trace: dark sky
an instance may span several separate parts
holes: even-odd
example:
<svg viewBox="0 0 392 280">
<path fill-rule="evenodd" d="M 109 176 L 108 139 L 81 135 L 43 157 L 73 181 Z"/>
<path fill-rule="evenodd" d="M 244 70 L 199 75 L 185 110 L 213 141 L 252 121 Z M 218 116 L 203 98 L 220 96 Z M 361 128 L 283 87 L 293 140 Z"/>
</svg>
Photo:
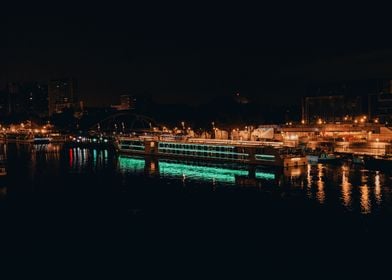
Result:
<svg viewBox="0 0 392 280">
<path fill-rule="evenodd" d="M 45 80 L 72 76 L 78 79 L 80 97 L 89 105 L 106 105 L 117 102 L 118 96 L 123 93 L 150 94 L 158 101 L 194 104 L 205 102 L 214 96 L 241 92 L 260 102 L 280 101 L 289 103 L 299 98 L 308 82 L 387 77 L 392 77 L 392 51 L 388 34 L 389 23 L 381 21 L 382 15 L 370 15 L 369 7 L 363 7 L 367 14 L 358 13 L 349 6 L 347 10 L 340 7 L 310 7 L 288 6 L 282 3 L 275 6 L 258 6 L 188 3 L 183 5 L 147 3 L 143 6 L 130 4 L 122 5 L 112 3 L 84 5 L 69 2 L 56 6 L 31 4 L 31 6 L 7 6 L 2 8 L 0 20 L 1 31 L 0 60 L 0 81 L 2 88 L 7 81 Z"/>
</svg>

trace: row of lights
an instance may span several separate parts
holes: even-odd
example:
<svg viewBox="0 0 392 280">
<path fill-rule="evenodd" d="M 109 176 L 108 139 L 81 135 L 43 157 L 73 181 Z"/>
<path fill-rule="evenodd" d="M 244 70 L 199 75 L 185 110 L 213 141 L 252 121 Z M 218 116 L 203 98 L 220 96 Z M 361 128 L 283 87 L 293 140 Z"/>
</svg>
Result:
<svg viewBox="0 0 392 280">
<path fill-rule="evenodd" d="M 363 117 L 356 118 L 354 121 L 354 123 L 362 123 L 366 122 L 367 118 L 367 116 L 361 116 Z M 324 124 L 328 123 L 320 118 L 317 120 L 317 124 L 322 125 L 320 124 Z M 372 121 L 375 123 L 379 123 L 379 122 L 378 118 L 377 118 Z M 348 121 L 349 119 L 349 117 L 347 115 L 345 118 L 344 116 L 344 121 Z M 286 125 L 293 125 L 293 122 L 286 122 Z M 306 122 L 305 120 L 301 120 L 301 124 L 305 124 Z"/>
</svg>

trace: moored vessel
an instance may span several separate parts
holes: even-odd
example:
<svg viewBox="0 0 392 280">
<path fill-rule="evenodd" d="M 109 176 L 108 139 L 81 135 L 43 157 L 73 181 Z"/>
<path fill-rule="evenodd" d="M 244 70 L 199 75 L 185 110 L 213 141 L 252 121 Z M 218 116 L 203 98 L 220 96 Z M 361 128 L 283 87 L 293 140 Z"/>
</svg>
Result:
<svg viewBox="0 0 392 280">
<path fill-rule="evenodd" d="M 120 154 L 134 154 L 174 158 L 194 159 L 212 161 L 235 162 L 250 164 L 284 167 L 301 166 L 308 164 L 306 158 L 298 149 L 284 147 L 276 142 L 271 143 L 267 142 L 251 141 L 239 141 L 195 138 L 160 136 L 148 136 L 122 136 L 117 138 L 116 143 L 116 148 Z"/>
<path fill-rule="evenodd" d="M 392 169 L 392 157 L 388 156 L 365 156 L 363 159 L 365 167 L 371 169 L 380 170 L 391 171 Z"/>
</svg>

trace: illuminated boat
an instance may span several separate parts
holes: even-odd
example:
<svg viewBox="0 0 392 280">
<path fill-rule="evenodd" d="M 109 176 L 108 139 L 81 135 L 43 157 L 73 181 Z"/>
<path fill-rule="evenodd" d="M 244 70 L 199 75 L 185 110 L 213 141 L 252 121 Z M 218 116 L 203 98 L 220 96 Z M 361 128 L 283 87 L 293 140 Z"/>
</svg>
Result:
<svg viewBox="0 0 392 280">
<path fill-rule="evenodd" d="M 365 161 L 364 160 L 364 156 L 358 155 L 353 154 L 350 160 L 352 164 L 359 165 L 364 165 Z"/>
<path fill-rule="evenodd" d="M 34 134 L 30 141 L 34 144 L 46 144 L 50 143 L 52 139 L 48 135 L 39 133 L 40 134 Z"/>
<path fill-rule="evenodd" d="M 204 160 L 210 161 L 235 162 L 251 164 L 283 167 L 302 166 L 307 164 L 306 157 L 301 154 L 298 150 L 280 146 L 275 142 L 269 143 L 265 143 L 254 141 L 237 141 L 209 139 L 189 138 L 163 138 L 154 136 L 138 137 L 126 137 L 122 136 L 117 138 L 116 143 L 116 149 L 120 154 L 143 155 L 155 156 L 171 158 Z"/>
<path fill-rule="evenodd" d="M 319 154 L 308 154 L 306 157 L 307 161 L 311 164 L 323 163 L 324 164 L 337 164 L 341 163 L 342 159 L 334 154 L 332 153 L 323 153 Z"/>
<path fill-rule="evenodd" d="M 12 132 L 6 133 L 4 138 L 5 142 L 13 143 L 40 144 L 46 144 L 50 143 L 52 139 L 49 135 L 42 133 L 20 132 L 21 131 L 17 132 Z"/>
</svg>

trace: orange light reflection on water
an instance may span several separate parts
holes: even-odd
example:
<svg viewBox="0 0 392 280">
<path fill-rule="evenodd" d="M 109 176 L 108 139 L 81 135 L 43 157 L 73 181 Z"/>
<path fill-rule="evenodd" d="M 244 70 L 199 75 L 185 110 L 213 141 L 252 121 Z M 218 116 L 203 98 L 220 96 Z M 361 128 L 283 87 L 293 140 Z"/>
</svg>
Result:
<svg viewBox="0 0 392 280">
<path fill-rule="evenodd" d="M 316 197 L 318 201 L 322 204 L 325 202 L 325 189 L 324 191 L 325 184 L 323 180 L 323 168 L 321 164 L 319 165 L 318 166 L 318 175 L 317 188 L 317 192 Z"/>
<path fill-rule="evenodd" d="M 382 200 L 381 188 L 380 177 L 380 172 L 378 171 L 376 171 L 375 180 L 374 184 L 375 186 L 374 192 L 375 198 L 377 204 L 381 204 Z"/>
<path fill-rule="evenodd" d="M 360 187 L 360 197 L 361 213 L 365 214 L 369 214 L 371 211 L 371 201 L 369 197 L 369 188 L 366 184 Z"/>
<path fill-rule="evenodd" d="M 351 205 L 352 186 L 349 181 L 349 170 L 347 166 L 342 166 L 342 189 L 341 189 L 343 204 L 346 207 L 350 207 Z"/>
</svg>

